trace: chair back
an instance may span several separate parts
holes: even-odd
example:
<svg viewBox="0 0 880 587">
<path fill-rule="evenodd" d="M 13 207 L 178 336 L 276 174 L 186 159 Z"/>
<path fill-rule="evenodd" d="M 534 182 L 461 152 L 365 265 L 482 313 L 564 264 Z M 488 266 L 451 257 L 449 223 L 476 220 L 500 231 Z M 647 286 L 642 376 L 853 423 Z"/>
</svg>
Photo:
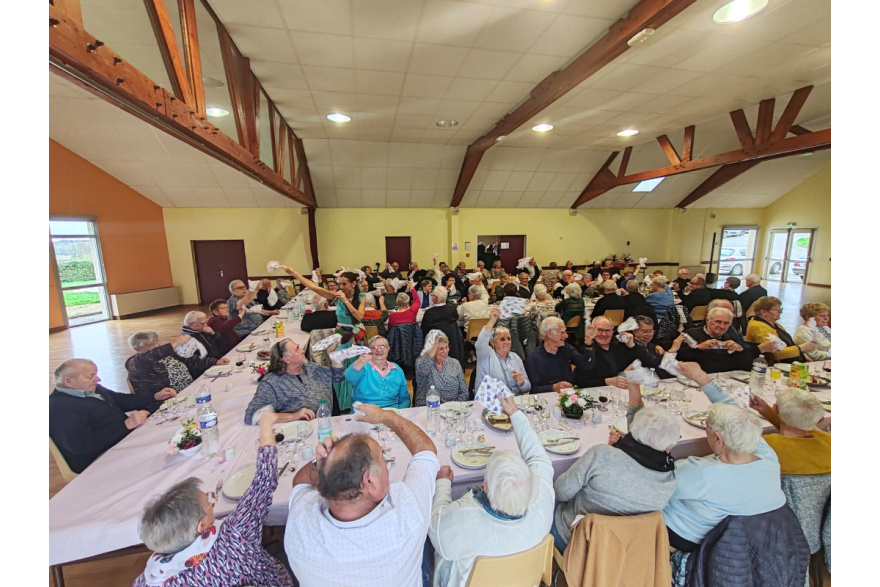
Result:
<svg viewBox="0 0 880 587">
<path fill-rule="evenodd" d="M 553 536 L 547 535 L 538 545 L 528 550 L 511 555 L 494 557 L 482 556 L 477 557 L 466 585 L 470 587 L 502 586 L 507 587 L 534 587 L 541 584 L 550 585 L 552 580 L 553 544 Z"/>
<path fill-rule="evenodd" d="M 781 475 L 781 484 L 788 506 L 792 509 L 800 524 L 809 545 L 811 554 L 818 552 L 822 545 L 821 536 L 824 515 L 830 499 L 831 489 L 831 473 L 822 475 L 797 475 L 785 474 Z"/>
<path fill-rule="evenodd" d="M 378 336 L 379 334 L 378 328 L 376 326 L 364 325 L 365 337 L 367 341 L 371 340 L 373 336 Z"/>
<path fill-rule="evenodd" d="M 701 322 L 705 320 L 707 315 L 708 306 L 704 305 L 702 306 L 697 306 L 693 307 L 690 311 L 690 317 L 691 321 L 696 322 Z"/>
<path fill-rule="evenodd" d="M 582 320 L 582 316 L 577 315 L 568 320 L 565 325 L 567 330 L 570 329 L 574 329 L 578 328 Z"/>
<path fill-rule="evenodd" d="M 625 310 L 621 309 L 616 309 L 612 310 L 608 310 L 603 314 L 611 321 L 613 326 L 616 327 L 620 325 L 624 320 Z"/>
<path fill-rule="evenodd" d="M 396 363 L 402 367 L 414 367 L 415 361 L 419 356 L 424 345 L 424 337 L 419 323 L 405 323 L 403 324 L 396 324 L 390 329 L 387 337 L 389 342 L 389 350 L 388 359 Z"/>
<path fill-rule="evenodd" d="M 50 436 L 50 451 L 64 480 L 69 482 L 79 475 L 71 470 L 60 450 Z"/>
<path fill-rule="evenodd" d="M 397 293 L 384 293 L 383 296 L 385 304 L 386 310 L 393 310 L 397 309 Z"/>
<path fill-rule="evenodd" d="M 466 341 L 475 342 L 480 332 L 485 326 L 489 322 L 489 318 L 471 318 L 468 323 L 466 338 Z"/>
</svg>

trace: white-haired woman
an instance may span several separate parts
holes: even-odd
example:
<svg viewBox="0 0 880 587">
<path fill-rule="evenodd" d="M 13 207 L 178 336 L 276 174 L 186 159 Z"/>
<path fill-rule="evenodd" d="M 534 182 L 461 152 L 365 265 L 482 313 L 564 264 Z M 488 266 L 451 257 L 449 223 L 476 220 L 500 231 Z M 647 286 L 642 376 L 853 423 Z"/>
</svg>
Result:
<svg viewBox="0 0 880 587">
<path fill-rule="evenodd" d="M 503 382 L 515 395 L 530 392 L 531 385 L 522 360 L 516 353 L 511 352 L 512 337 L 510 332 L 507 328 L 495 326 L 500 316 L 500 309 L 496 306 L 491 306 L 489 310 L 489 321 L 480 332 L 475 345 L 477 360 L 475 384 L 478 387 L 484 376 L 488 375 Z"/>
<path fill-rule="evenodd" d="M 461 365 L 458 360 L 449 357 L 449 337 L 441 331 L 435 330 L 436 336 L 430 349 L 424 354 L 416 359 L 415 368 L 416 389 L 413 406 L 426 406 L 426 399 L 432 385 L 440 398 L 441 403 L 451 401 L 466 401 L 468 397 L 467 383 L 465 379 Z"/>
<path fill-rule="evenodd" d="M 587 450 L 567 471 L 558 477 L 555 483 L 556 507 L 551 533 L 558 549 L 563 553 L 571 538 L 571 527 L 576 516 L 593 513 L 605 515 L 632 515 L 663 510 L 676 487 L 675 464 L 670 452 L 680 437 L 680 425 L 677 417 L 667 410 L 659 408 L 643 408 L 639 383 L 629 382 L 629 407 L 627 414 L 628 434 L 623 436 L 612 430 L 608 445 L 596 445 Z"/>
<path fill-rule="evenodd" d="M 822 361 L 831 359 L 830 307 L 822 303 L 807 303 L 801 308 L 800 313 L 805 322 L 797 328 L 793 337 L 794 343 L 799 345 L 809 342 L 814 342 L 818 345 L 817 349 L 805 353 L 811 360 Z M 812 317 L 816 325 L 812 328 L 808 323 Z"/>
<path fill-rule="evenodd" d="M 133 587 L 161 586 L 166 587 L 236 587 L 242 585 L 253 585 L 257 587 L 286 587 L 294 585 L 290 575 L 281 563 L 269 555 L 261 545 L 263 520 L 268 512 L 278 481 L 277 467 L 278 463 L 273 426 L 279 419 L 279 414 L 264 412 L 260 420 L 259 446 L 254 479 L 230 515 L 222 521 L 215 521 L 214 506 L 217 496 L 204 493 L 199 488 L 200 480 L 190 478 L 174 486 L 146 506 L 138 529 L 140 540 L 155 553 L 148 559 L 144 573 L 135 580 Z"/>
<path fill-rule="evenodd" d="M 691 457 L 677 463 L 678 484 L 666 507 L 662 511 L 672 547 L 685 552 L 693 552 L 713 528 L 727 516 L 751 516 L 777 509 L 787 502 L 781 488 L 779 459 L 776 454 L 762 437 L 762 426 L 757 417 L 736 405 L 734 400 L 695 363 L 680 362 L 678 366 L 681 374 L 695 381 L 713 404 L 709 409 L 706 424 L 706 437 L 713 456 Z"/>
<path fill-rule="evenodd" d="M 547 287 L 543 284 L 536 284 L 533 293 L 535 301 L 528 303 L 525 310 L 533 319 L 556 311 L 556 302 L 548 291 Z"/>
<path fill-rule="evenodd" d="M 453 473 L 449 466 L 442 466 L 438 474 L 428 535 L 435 549 L 434 585 L 453 587 L 466 586 L 476 556 L 504 556 L 524 551 L 538 545 L 548 533 L 553 517 L 553 467 L 537 435 L 530 426 L 527 417 L 518 410 L 512 397 L 500 398 L 503 409 L 510 417 L 520 453 L 496 450 L 489 459 L 482 487 L 472 487 L 458 500 L 453 501 L 451 488 Z"/>
</svg>

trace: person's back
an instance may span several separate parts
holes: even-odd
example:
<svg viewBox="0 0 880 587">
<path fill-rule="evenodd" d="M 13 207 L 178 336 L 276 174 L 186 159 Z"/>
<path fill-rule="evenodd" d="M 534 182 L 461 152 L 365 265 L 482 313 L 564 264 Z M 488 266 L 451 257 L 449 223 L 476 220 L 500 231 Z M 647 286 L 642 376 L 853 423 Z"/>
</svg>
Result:
<svg viewBox="0 0 880 587">
<path fill-rule="evenodd" d="M 652 292 L 647 295 L 645 299 L 647 305 L 653 307 L 656 313 L 656 320 L 659 322 L 663 317 L 668 309 L 674 306 L 674 297 L 672 292 L 668 287 L 661 290 Z"/>
</svg>

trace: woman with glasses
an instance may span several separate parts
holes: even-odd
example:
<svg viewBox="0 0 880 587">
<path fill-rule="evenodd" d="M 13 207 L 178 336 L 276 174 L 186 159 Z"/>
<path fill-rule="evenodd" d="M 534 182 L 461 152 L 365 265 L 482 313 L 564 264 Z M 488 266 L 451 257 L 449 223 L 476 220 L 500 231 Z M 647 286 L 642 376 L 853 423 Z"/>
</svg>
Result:
<svg viewBox="0 0 880 587">
<path fill-rule="evenodd" d="M 817 342 L 818 348 L 813 351 L 805 351 L 806 355 L 815 361 L 823 361 L 831 359 L 830 307 L 822 303 L 807 303 L 801 308 L 800 313 L 804 321 L 796 330 L 793 338 L 794 342 L 799 344 L 811 341 Z M 814 326 L 810 326 L 808 321 L 812 318 L 815 322 Z"/>
<path fill-rule="evenodd" d="M 258 587 L 293 586 L 292 579 L 282 563 L 270 556 L 261 545 L 263 521 L 273 501 L 273 494 L 278 484 L 277 457 L 273 427 L 279 420 L 279 414 L 264 412 L 260 419 L 259 444 L 255 477 L 231 514 L 222 521 L 215 520 L 214 511 L 217 496 L 199 490 L 200 480 L 192 477 L 175 485 L 147 505 L 138 528 L 139 538 L 155 553 L 148 559 L 145 571 L 134 581 L 134 587 L 158 586 L 180 587 L 209 585 L 219 587 L 249 585 Z"/>
<path fill-rule="evenodd" d="M 396 364 L 387 360 L 389 346 L 387 340 L 380 336 L 373 336 L 368 343 L 371 353 L 361 355 L 345 370 L 345 378 L 353 387 L 352 401 L 376 405 L 380 407 L 406 408 L 410 407 L 410 398 L 405 377 L 402 369 Z"/>
<path fill-rule="evenodd" d="M 817 342 L 809 341 L 798 346 L 789 334 L 778 322 L 782 312 L 781 302 L 778 298 L 770 296 L 764 296 L 753 302 L 754 316 L 749 322 L 745 338 L 747 342 L 759 345 L 769 341 L 771 336 L 778 337 L 786 346 L 781 349 L 765 353 L 766 356 L 776 362 L 790 363 L 796 361 L 804 362 L 810 360 L 803 354 L 816 350 L 818 346 Z"/>
<path fill-rule="evenodd" d="M 227 306 L 231 312 L 238 313 L 243 309 L 245 314 L 241 314 L 241 321 L 234 326 L 234 331 L 239 337 L 244 338 L 259 327 L 269 316 L 278 315 L 281 311 L 263 309 L 262 304 L 258 304 L 255 299 L 257 291 L 249 291 L 244 281 L 237 279 L 230 282 L 228 287 L 231 294 L 227 301 Z"/>
<path fill-rule="evenodd" d="M 500 317 L 500 310 L 497 305 L 489 308 L 489 321 L 480 332 L 475 345 L 477 358 L 475 381 L 476 388 L 487 374 L 488 375 L 505 383 L 512 393 L 519 395 L 531 391 L 531 383 L 529 379 L 522 359 L 515 353 L 511 352 L 512 340 L 511 334 L 508 328 L 496 325 Z"/>
<path fill-rule="evenodd" d="M 415 377 L 416 381 L 413 406 L 426 406 L 426 398 L 432 385 L 443 403 L 450 401 L 468 401 L 468 391 L 461 365 L 458 360 L 449 357 L 449 337 L 440 330 L 434 330 L 436 337 L 428 350 L 421 356 L 416 359 L 415 367 L 416 373 Z"/>
</svg>

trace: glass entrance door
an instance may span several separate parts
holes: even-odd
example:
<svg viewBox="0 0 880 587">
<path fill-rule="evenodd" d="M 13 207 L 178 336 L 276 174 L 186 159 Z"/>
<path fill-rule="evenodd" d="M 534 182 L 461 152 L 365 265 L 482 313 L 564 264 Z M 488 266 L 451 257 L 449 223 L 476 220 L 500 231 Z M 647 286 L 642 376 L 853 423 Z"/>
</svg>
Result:
<svg viewBox="0 0 880 587">
<path fill-rule="evenodd" d="M 809 270 L 810 256 L 814 233 L 814 229 L 793 228 L 771 229 L 767 255 L 765 259 L 765 278 L 772 281 L 796 282 L 803 283 Z"/>
<path fill-rule="evenodd" d="M 765 263 L 765 279 L 773 281 L 781 281 L 784 275 L 783 270 L 787 256 L 787 248 L 789 233 L 789 229 L 775 229 L 770 231 L 770 235 L 768 251 L 768 256 Z"/>
<path fill-rule="evenodd" d="M 106 282 L 96 224 L 92 219 L 52 218 L 50 222 L 50 251 L 54 265 L 56 281 L 60 288 L 68 326 L 75 326 L 110 319 L 109 300 L 106 288 Z"/>
</svg>

